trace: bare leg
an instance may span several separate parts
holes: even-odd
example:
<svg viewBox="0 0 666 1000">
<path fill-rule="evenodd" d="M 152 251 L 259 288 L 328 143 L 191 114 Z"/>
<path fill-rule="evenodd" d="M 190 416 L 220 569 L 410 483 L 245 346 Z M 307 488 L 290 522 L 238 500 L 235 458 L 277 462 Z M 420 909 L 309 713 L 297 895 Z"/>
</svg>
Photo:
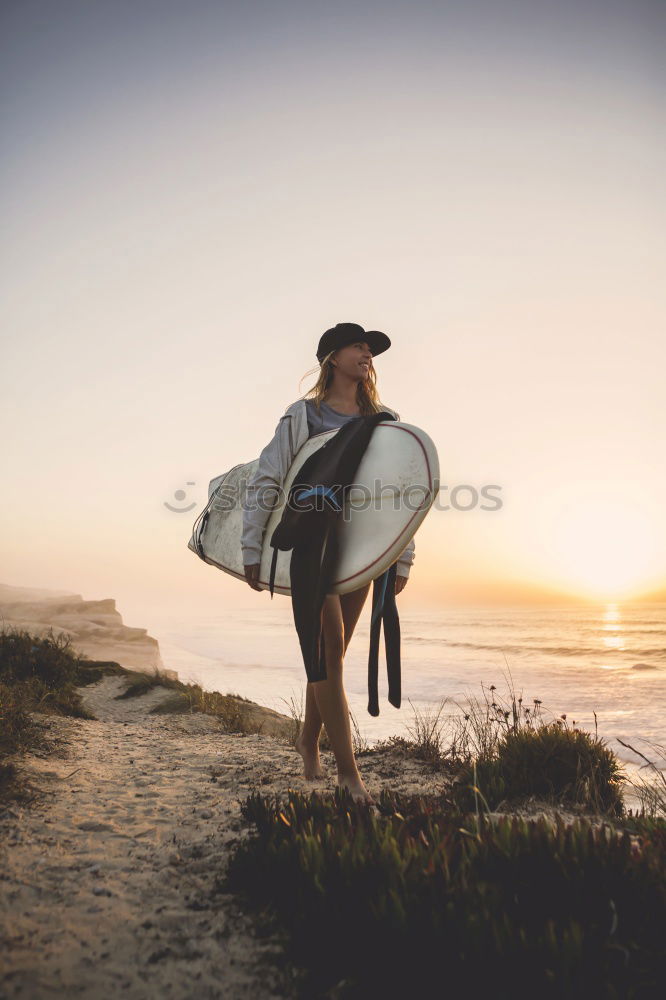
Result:
<svg viewBox="0 0 666 1000">
<path fill-rule="evenodd" d="M 315 780 L 325 776 L 321 763 L 318 746 L 323 721 L 319 710 L 313 684 L 307 681 L 305 718 L 301 732 L 295 742 L 295 747 L 304 759 L 304 776 L 306 780 Z M 358 590 L 341 596 L 340 600 L 343 622 L 344 648 L 345 654 L 371 585 L 369 583 Z"/>
<path fill-rule="evenodd" d="M 374 802 L 364 785 L 357 767 L 353 751 L 348 705 L 342 681 L 343 657 L 369 588 L 369 586 L 348 595 L 326 595 L 322 611 L 322 620 L 326 657 L 327 679 L 313 684 L 317 705 L 335 755 L 338 774 L 337 782 L 339 786 L 348 788 L 354 798 L 364 799 L 370 803 Z M 345 637 L 345 620 L 343 605 L 351 631 Z"/>
<path fill-rule="evenodd" d="M 323 721 L 318 706 L 312 682 L 307 682 L 306 693 L 306 703 L 304 724 L 295 744 L 304 761 L 304 778 L 311 780 L 326 776 L 321 766 L 318 745 Z M 343 620 L 344 644 L 344 654 L 347 649 L 370 588 L 370 583 L 358 590 L 341 596 L 340 601 Z"/>
<path fill-rule="evenodd" d="M 321 765 L 319 750 L 319 740 L 322 727 L 322 719 L 318 707 L 312 682 L 307 682 L 305 718 L 303 727 L 295 743 L 296 748 L 303 758 L 304 764 L 304 777 L 308 780 L 313 780 L 326 776 Z"/>
<path fill-rule="evenodd" d="M 344 633 L 344 648 L 345 654 L 347 649 L 371 586 L 369 582 L 363 587 L 355 591 L 340 596 L 341 608 L 343 617 Z"/>
</svg>

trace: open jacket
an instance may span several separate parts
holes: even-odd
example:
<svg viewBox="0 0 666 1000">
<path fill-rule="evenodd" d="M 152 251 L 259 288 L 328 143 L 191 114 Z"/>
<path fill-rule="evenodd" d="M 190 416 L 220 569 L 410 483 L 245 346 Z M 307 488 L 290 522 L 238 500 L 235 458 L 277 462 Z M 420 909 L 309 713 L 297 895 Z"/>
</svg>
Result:
<svg viewBox="0 0 666 1000">
<path fill-rule="evenodd" d="M 287 407 L 276 428 L 273 438 L 261 452 L 257 469 L 247 486 L 248 505 L 243 511 L 243 527 L 241 541 L 244 565 L 260 563 L 264 530 L 271 513 L 266 504 L 259 506 L 252 503 L 256 491 L 276 486 L 282 488 L 289 470 L 297 453 L 309 437 L 309 432 L 305 400 L 300 399 Z M 415 552 L 414 539 L 412 539 L 397 559 L 397 574 L 408 578 Z M 399 420 L 399 413 L 382 404 L 382 408 Z"/>
</svg>

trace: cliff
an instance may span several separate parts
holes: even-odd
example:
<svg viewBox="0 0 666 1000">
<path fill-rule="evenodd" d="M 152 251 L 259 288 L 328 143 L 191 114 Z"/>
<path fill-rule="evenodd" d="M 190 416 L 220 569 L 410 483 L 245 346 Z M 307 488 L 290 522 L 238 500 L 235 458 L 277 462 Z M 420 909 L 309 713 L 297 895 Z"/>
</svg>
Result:
<svg viewBox="0 0 666 1000">
<path fill-rule="evenodd" d="M 126 668 L 146 672 L 164 669 L 157 639 L 149 636 L 145 628 L 131 627 L 124 624 L 114 599 L 86 600 L 79 594 L 0 584 L 0 623 L 5 627 L 17 627 L 41 636 L 52 628 L 55 635 L 68 634 L 75 649 L 93 659 L 116 661 Z M 176 671 L 166 671 L 176 679 Z"/>
</svg>

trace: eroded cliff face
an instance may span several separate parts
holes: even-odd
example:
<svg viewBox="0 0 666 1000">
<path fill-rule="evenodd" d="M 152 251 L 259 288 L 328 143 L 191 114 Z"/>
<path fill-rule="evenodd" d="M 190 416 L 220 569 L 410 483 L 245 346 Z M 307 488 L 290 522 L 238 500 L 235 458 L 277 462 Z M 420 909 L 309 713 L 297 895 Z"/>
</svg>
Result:
<svg viewBox="0 0 666 1000">
<path fill-rule="evenodd" d="M 78 594 L 0 584 L 0 626 L 21 628 L 43 637 L 51 627 L 56 635 L 67 633 L 75 649 L 93 659 L 116 661 L 126 668 L 147 672 L 164 669 L 157 639 L 149 636 L 145 628 L 125 626 L 114 599 L 86 600 Z M 167 671 L 171 676 L 176 677 L 176 671 Z"/>
</svg>

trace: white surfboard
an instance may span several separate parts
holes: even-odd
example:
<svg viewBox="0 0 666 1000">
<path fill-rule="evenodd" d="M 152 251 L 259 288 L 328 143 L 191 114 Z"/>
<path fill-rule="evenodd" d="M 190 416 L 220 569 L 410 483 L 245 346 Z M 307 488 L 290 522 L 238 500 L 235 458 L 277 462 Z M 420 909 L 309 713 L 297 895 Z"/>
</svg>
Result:
<svg viewBox="0 0 666 1000">
<path fill-rule="evenodd" d="M 337 572 L 330 592 L 341 594 L 355 590 L 378 577 L 398 558 L 430 510 L 439 489 L 439 465 L 437 451 L 431 438 L 419 427 L 399 421 L 382 421 L 376 425 L 362 458 L 339 517 L 340 545 Z M 241 548 L 243 485 L 249 482 L 258 464 L 257 460 L 236 466 L 217 480 L 206 507 L 197 518 L 188 547 L 206 562 L 246 582 Z M 284 504 L 295 476 L 308 457 L 338 432 L 338 428 L 311 436 L 297 453 L 283 485 L 279 501 L 271 513 L 264 532 L 258 586 L 268 590 L 273 549 L 269 541 L 281 517 Z M 290 563 L 292 552 L 278 550 L 274 591 L 290 597 Z"/>
</svg>

